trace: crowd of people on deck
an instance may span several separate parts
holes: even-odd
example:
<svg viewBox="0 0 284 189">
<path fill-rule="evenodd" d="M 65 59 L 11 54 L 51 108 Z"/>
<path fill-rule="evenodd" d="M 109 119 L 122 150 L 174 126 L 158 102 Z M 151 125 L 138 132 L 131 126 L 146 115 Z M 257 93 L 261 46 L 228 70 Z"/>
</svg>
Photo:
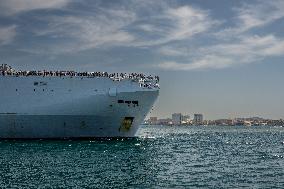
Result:
<svg viewBox="0 0 284 189">
<path fill-rule="evenodd" d="M 158 87 L 159 80 L 159 76 L 154 76 L 150 75 L 148 76 L 144 74 L 140 73 L 118 73 L 98 72 L 85 72 L 65 71 L 45 71 L 47 70 L 39 71 L 17 71 L 13 70 L 10 66 L 6 64 L 2 64 L 1 66 L 0 64 L 0 75 L 5 76 L 40 76 L 44 77 L 47 76 L 67 77 L 65 76 L 74 77 L 107 77 L 112 79 L 118 81 L 125 79 L 130 79 L 137 80 L 140 84 L 140 86 L 149 88 L 152 87 Z"/>
</svg>

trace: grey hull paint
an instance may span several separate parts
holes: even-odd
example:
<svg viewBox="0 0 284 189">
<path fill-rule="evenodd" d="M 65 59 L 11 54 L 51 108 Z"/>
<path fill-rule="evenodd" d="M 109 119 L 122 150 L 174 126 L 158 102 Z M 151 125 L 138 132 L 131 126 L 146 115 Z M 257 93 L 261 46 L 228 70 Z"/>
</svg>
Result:
<svg viewBox="0 0 284 189">
<path fill-rule="evenodd" d="M 158 97 L 160 91 L 141 87 L 135 82 L 128 80 L 117 82 L 111 80 L 107 78 L 58 78 L 36 77 L 6 77 L 0 77 L 0 139 L 14 139 L 18 138 L 25 139 L 30 139 L 41 138 L 45 139 L 58 138 L 83 138 L 106 137 L 134 137 L 136 132 Z M 133 117 L 134 119 L 130 129 L 120 129 L 122 121 L 125 117 Z M 34 81 L 45 82 L 48 85 L 34 87 Z M 131 104 L 123 103 L 118 103 L 118 99 L 131 102 Z M 132 101 L 138 101 L 139 105 L 133 104 Z"/>
<path fill-rule="evenodd" d="M 40 138 L 44 139 L 51 138 L 81 138 L 104 137 L 134 137 L 137 130 L 139 126 L 139 120 L 134 120 L 131 128 L 127 131 L 123 131 L 121 128 L 122 117 L 117 118 L 110 116 L 85 116 L 77 115 L 79 116 L 71 115 L 0 115 L 0 138 L 5 139 L 36 139 Z"/>
</svg>

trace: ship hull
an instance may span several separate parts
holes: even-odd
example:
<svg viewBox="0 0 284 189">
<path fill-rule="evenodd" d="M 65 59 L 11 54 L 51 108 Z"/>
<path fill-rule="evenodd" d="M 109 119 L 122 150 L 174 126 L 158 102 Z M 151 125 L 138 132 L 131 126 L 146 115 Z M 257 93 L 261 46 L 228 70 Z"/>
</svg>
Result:
<svg viewBox="0 0 284 189">
<path fill-rule="evenodd" d="M 58 139 L 79 138 L 122 137 L 135 137 L 135 134 L 139 127 L 139 122 L 134 123 L 129 130 L 122 130 L 121 126 L 123 118 L 116 118 L 112 116 L 100 116 L 90 115 L 86 116 L 80 115 L 16 115 L 2 115 L 0 118 L 0 123 L 1 127 L 0 134 L 0 138 L 5 139 Z"/>
<path fill-rule="evenodd" d="M 6 77 L 4 82 L 2 77 L 2 89 L 0 93 L 2 101 L 0 107 L 0 139 L 55 139 L 78 138 L 125 137 L 134 137 L 139 127 L 152 107 L 158 96 L 159 90 L 143 89 L 131 81 L 119 82 L 110 81 L 110 79 L 94 78 L 89 79 L 75 78 L 59 78 L 61 84 L 53 78 L 10 78 Z M 39 81 L 48 85 L 34 86 L 34 81 Z"/>
</svg>

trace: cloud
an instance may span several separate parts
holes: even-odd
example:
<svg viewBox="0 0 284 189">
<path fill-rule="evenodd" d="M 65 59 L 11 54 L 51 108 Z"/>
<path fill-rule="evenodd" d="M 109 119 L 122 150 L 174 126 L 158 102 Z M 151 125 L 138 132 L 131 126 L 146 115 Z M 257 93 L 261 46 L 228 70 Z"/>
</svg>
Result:
<svg viewBox="0 0 284 189">
<path fill-rule="evenodd" d="M 188 56 L 189 54 L 189 49 L 185 47 L 171 46 L 163 46 L 158 49 L 157 50 L 158 53 L 165 56 Z"/>
<path fill-rule="evenodd" d="M 235 27 L 228 28 L 221 30 L 214 35 L 221 37 L 219 38 L 233 37 L 249 31 L 256 28 L 264 27 L 264 26 L 272 23 L 279 19 L 284 18 L 284 2 L 280 0 L 268 1 L 262 1 L 260 0 L 253 4 L 243 3 L 243 5 L 244 6 L 232 8 L 236 14 L 236 16 L 234 20 L 235 24 Z"/>
<path fill-rule="evenodd" d="M 183 6 L 173 9 L 169 9 L 167 12 L 167 16 L 171 19 L 173 23 L 176 23 L 174 28 L 172 30 L 169 35 L 169 38 L 173 40 L 181 40 L 186 39 L 198 33 L 204 32 L 205 31 L 209 29 L 214 23 L 209 17 L 207 12 L 199 9 L 194 9 L 193 7 L 187 6 Z"/>
<path fill-rule="evenodd" d="M 43 47 L 46 49 L 40 52 L 61 53 L 77 52 L 101 47 L 106 48 L 110 48 L 120 46 L 138 48 L 142 47 L 150 48 L 154 46 L 158 46 L 173 42 L 189 40 L 195 35 L 204 32 L 217 23 L 217 21 L 211 19 L 208 12 L 200 9 L 189 6 L 182 6 L 172 7 L 168 4 L 164 3 L 154 2 L 149 3 L 155 9 L 151 9 L 143 3 L 131 3 L 131 1 L 122 3 L 117 6 L 105 7 L 98 5 L 94 7 L 88 7 L 84 14 L 62 15 L 57 15 L 49 16 L 40 21 L 46 22 L 45 27 L 41 27 L 33 29 L 33 33 L 38 37 L 51 38 L 57 38 L 56 43 L 52 43 Z M 161 52 L 166 51 L 165 47 Z M 148 15 L 144 15 L 146 10 Z M 171 49 L 171 54 L 175 53 Z M 156 13 L 159 8 L 159 14 Z M 27 51 L 32 52 L 28 48 Z"/>
<path fill-rule="evenodd" d="M 242 37 L 243 38 L 239 41 L 234 43 L 226 44 L 219 44 L 207 49 L 207 51 L 211 51 L 211 53 L 214 53 L 225 54 L 229 56 L 240 56 L 240 60 L 241 59 L 245 56 L 259 57 L 274 56 L 279 56 L 283 55 L 284 51 L 283 47 L 284 41 L 284 39 L 278 38 L 271 34 L 270 35 L 262 36 L 258 36 L 258 35 Z"/>
<path fill-rule="evenodd" d="M 14 39 L 16 35 L 16 25 L 13 25 L 5 27 L 0 27 L 0 46 L 10 44 Z"/>
<path fill-rule="evenodd" d="M 212 55 L 208 55 L 204 57 L 194 61 L 190 63 L 183 63 L 171 61 L 172 62 L 163 62 L 159 64 L 158 63 L 158 67 L 165 70 L 184 71 L 196 70 L 213 69 L 220 69 L 228 67 L 232 64 L 233 64 L 232 60 L 229 58 Z"/>
<path fill-rule="evenodd" d="M 191 39 L 194 35 L 202 33 L 209 30 L 212 27 L 220 24 L 220 22 L 211 18 L 209 12 L 201 9 L 186 5 L 186 6 L 171 7 L 169 6 L 163 6 L 160 11 L 159 16 L 150 16 L 146 24 L 144 23 L 138 25 L 138 30 L 139 28 L 147 33 L 143 33 L 142 41 L 137 40 L 134 45 L 139 46 L 154 46 L 163 45 L 168 43 Z M 152 12 L 152 14 L 156 15 L 156 12 Z M 149 36 L 151 36 L 151 40 L 148 40 Z"/>
<path fill-rule="evenodd" d="M 278 37 L 271 33 L 259 35 L 255 34 L 254 29 L 259 29 L 280 19 L 284 18 L 284 1 L 257 1 L 260 3 L 254 4 L 244 4 L 240 7 L 233 9 L 236 15 L 233 19 L 235 20 L 235 26 L 228 29 L 224 29 L 220 27 L 218 32 L 213 34 L 214 43 L 209 45 L 209 44 L 197 46 L 195 49 L 191 48 L 186 44 L 177 48 L 175 43 L 159 49 L 158 52 L 164 55 L 175 57 L 178 61 L 162 61 L 157 67 L 168 70 L 182 70 L 186 71 L 189 70 L 212 69 L 221 69 L 229 67 L 260 62 L 266 58 L 271 57 L 284 56 L 284 38 Z"/>
<path fill-rule="evenodd" d="M 29 38 L 27 42 L 18 49 L 29 53 L 46 54 L 54 54 L 77 53 L 82 51 L 98 49 L 111 52 L 112 48 L 125 47 L 136 51 L 146 49 L 152 52 L 149 56 L 161 60 L 157 67 L 162 69 L 175 70 L 184 70 L 221 69 L 242 64 L 254 63 L 263 60 L 268 57 L 283 56 L 284 48 L 284 39 L 263 29 L 278 20 L 284 18 L 284 1 L 262 1 L 242 3 L 241 7 L 234 7 L 232 11 L 234 15 L 226 20 L 218 20 L 212 14 L 214 10 L 208 10 L 185 3 L 181 4 L 177 1 L 122 1 L 118 3 L 99 1 L 91 5 L 86 1 L 76 2 L 63 11 L 52 13 L 46 12 L 42 14 L 40 10 L 34 14 L 24 16 L 29 19 L 30 28 L 20 25 L 27 22 L 17 22 L 17 30 L 22 34 L 18 36 Z M 68 6 L 69 0 L 57 0 L 43 1 L 29 0 L 23 1 L 5 0 L 0 2 L 0 10 L 2 14 L 13 15 L 18 13 L 41 9 L 58 9 Z M 16 36 L 15 26 L 0 29 L 0 44 L 10 44 Z M 225 28 L 223 27 L 230 22 L 231 27 Z"/>
<path fill-rule="evenodd" d="M 284 11 L 283 13 L 284 6 L 284 2 L 282 1 L 274 0 L 276 1 L 259 1 L 258 3 L 254 4 L 244 4 L 244 6 L 240 8 L 236 8 L 235 10 L 237 11 L 239 21 L 243 30 L 248 30 L 255 27 L 263 26 L 283 17 L 284 17 Z"/>
<path fill-rule="evenodd" d="M 9 15 L 17 14 L 18 13 L 30 11 L 40 9 L 56 9 L 65 7 L 69 2 L 69 0 L 1 0 L 0 3 L 0 9 L 2 14 Z"/>
<path fill-rule="evenodd" d="M 139 29 L 146 32 L 162 32 L 162 31 L 159 27 L 149 24 L 141 24 L 137 26 L 137 29 Z"/>
<path fill-rule="evenodd" d="M 48 53 L 57 53 L 55 54 L 77 52 L 81 51 L 95 48 L 100 47 L 104 47 L 121 45 L 122 46 L 128 44 L 134 40 L 134 37 L 128 32 L 123 28 L 131 23 L 136 19 L 136 15 L 132 12 L 125 10 L 116 10 L 110 9 L 108 10 L 104 10 L 99 14 L 92 16 L 57 16 L 47 17 L 44 21 L 48 23 L 46 28 L 35 29 L 33 32 L 37 37 L 53 38 L 57 39 L 58 43 L 56 44 L 49 44 L 52 50 Z"/>
<path fill-rule="evenodd" d="M 244 37 L 239 41 L 232 43 L 221 43 L 216 45 L 204 47 L 195 50 L 197 51 L 191 53 L 198 54 L 198 57 L 193 60 L 191 56 L 185 57 L 188 59 L 188 63 L 172 62 L 163 62 L 158 65 L 158 67 L 167 70 L 181 70 L 186 71 L 191 70 L 214 69 L 221 69 L 233 66 L 244 64 L 248 64 L 258 62 L 268 57 L 283 56 L 284 54 L 284 39 L 277 38 L 273 35 L 260 36 L 254 35 L 256 36 L 248 36 Z"/>
</svg>

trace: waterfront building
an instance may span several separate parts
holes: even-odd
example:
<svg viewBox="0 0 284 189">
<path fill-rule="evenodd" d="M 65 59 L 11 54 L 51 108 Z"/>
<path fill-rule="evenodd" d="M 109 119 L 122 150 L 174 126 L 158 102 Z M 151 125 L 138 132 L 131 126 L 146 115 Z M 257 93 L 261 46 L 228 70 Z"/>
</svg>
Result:
<svg viewBox="0 0 284 189">
<path fill-rule="evenodd" d="M 194 114 L 194 121 L 193 119 L 194 124 L 202 124 L 203 122 L 203 114 Z"/>
<path fill-rule="evenodd" d="M 183 115 L 182 118 L 182 123 L 188 124 L 189 122 L 190 124 L 190 116 L 188 115 Z"/>
<path fill-rule="evenodd" d="M 219 120 L 214 120 L 214 125 L 225 125 L 229 126 L 230 125 L 234 125 L 234 120 L 230 119 L 217 119 Z"/>
<path fill-rule="evenodd" d="M 182 114 L 180 113 L 176 113 L 172 114 L 172 124 L 175 125 L 180 125 L 182 122 Z"/>
<path fill-rule="evenodd" d="M 160 119 L 158 120 L 158 124 L 163 125 L 171 125 L 172 123 L 172 119 L 170 118 L 166 118 L 164 119 Z"/>
</svg>

